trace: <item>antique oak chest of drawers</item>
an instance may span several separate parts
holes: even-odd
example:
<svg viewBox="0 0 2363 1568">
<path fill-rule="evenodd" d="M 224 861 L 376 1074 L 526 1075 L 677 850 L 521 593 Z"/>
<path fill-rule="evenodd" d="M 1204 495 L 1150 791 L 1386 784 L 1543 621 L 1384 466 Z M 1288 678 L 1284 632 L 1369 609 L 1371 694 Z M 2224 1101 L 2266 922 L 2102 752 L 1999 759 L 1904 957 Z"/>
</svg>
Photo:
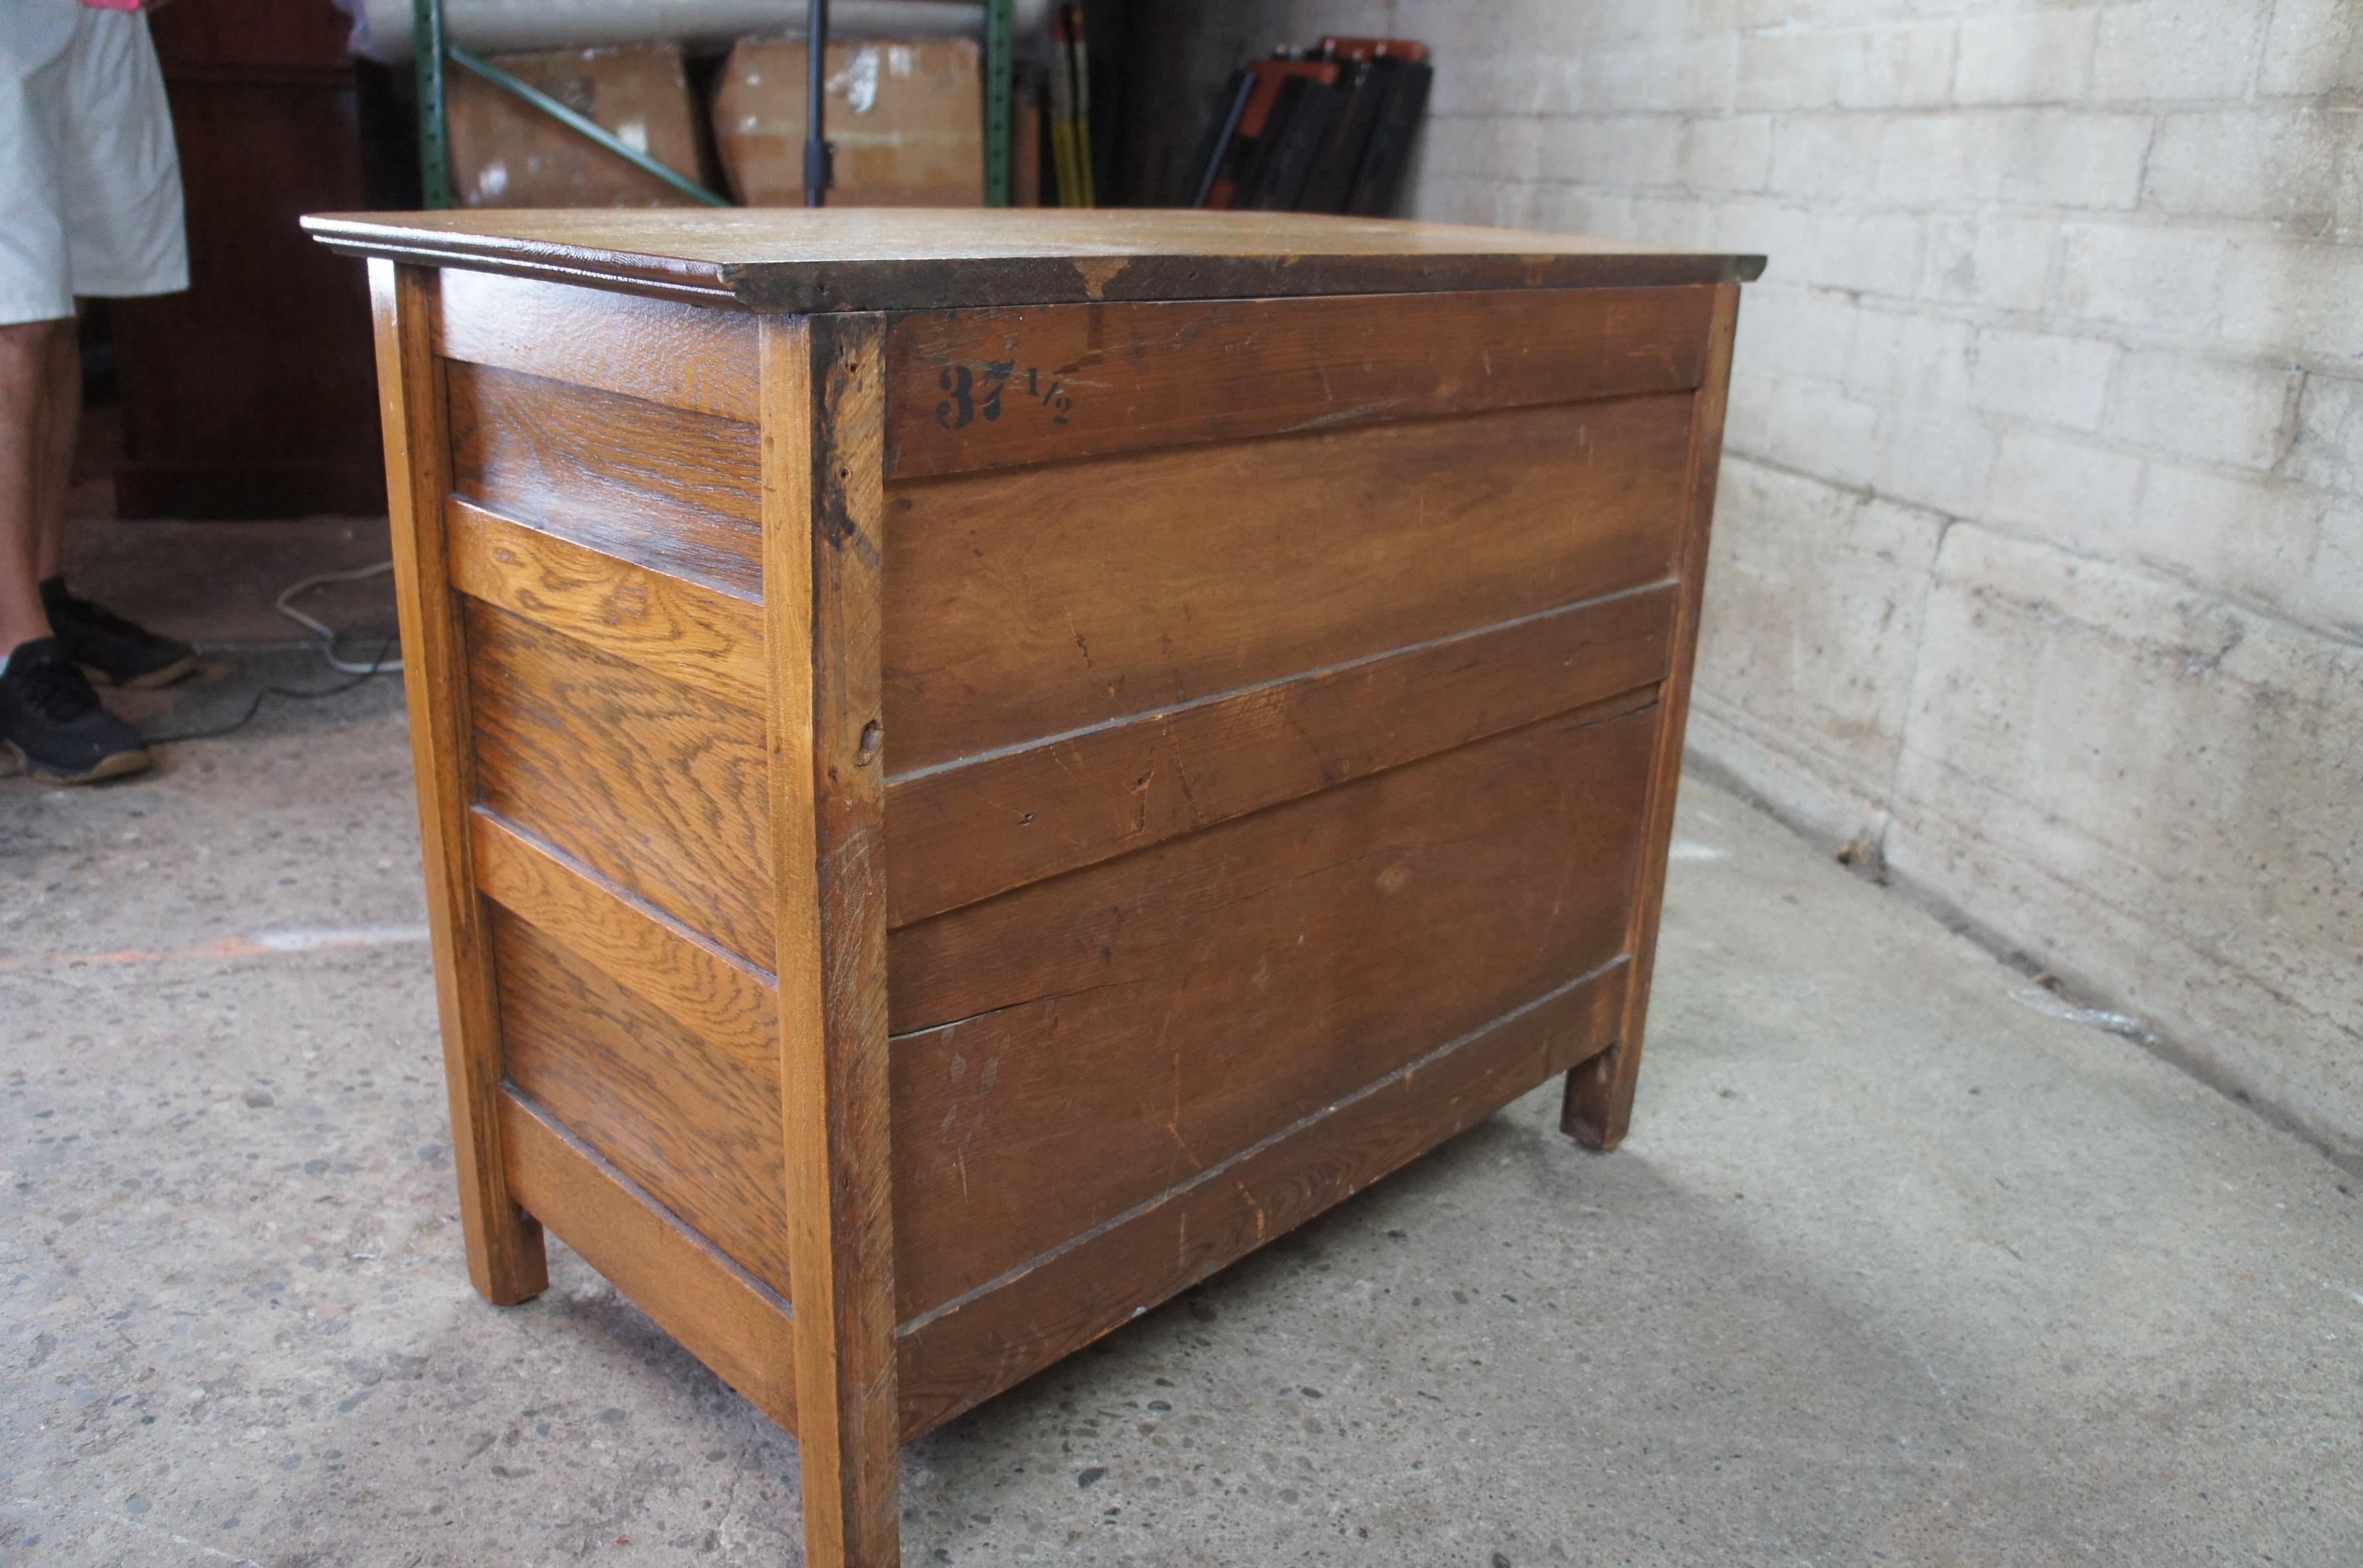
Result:
<svg viewBox="0 0 2363 1568">
<path fill-rule="evenodd" d="M 544 1287 L 543 1225 L 552 1229 L 722 1377 L 798 1437 L 813 1562 L 896 1562 L 896 1449 L 1382 1176 L 1557 1073 L 1571 1134 L 1609 1147 L 1630 1113 L 1679 762 L 1738 285 L 1760 262 L 1498 231 L 1263 214 L 839 211 L 404 214 L 311 220 L 317 237 L 369 259 L 418 790 L 469 1264 L 485 1297 L 516 1303 Z"/>
</svg>

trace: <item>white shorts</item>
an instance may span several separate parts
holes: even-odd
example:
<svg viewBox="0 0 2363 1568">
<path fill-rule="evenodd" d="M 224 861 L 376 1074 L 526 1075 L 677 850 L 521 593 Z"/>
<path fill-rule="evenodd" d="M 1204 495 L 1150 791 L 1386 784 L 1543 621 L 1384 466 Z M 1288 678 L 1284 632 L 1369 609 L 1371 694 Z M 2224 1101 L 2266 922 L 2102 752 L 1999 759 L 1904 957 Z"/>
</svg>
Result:
<svg viewBox="0 0 2363 1568">
<path fill-rule="evenodd" d="M 162 79 L 144 15 L 73 6 L 71 36 L 55 53 L 28 69 L 18 52 L 0 50 L 0 326 L 72 316 L 76 296 L 134 296 L 169 293 L 189 286 L 179 165 Z M 12 8 L 29 0 L 0 0 Z"/>
</svg>

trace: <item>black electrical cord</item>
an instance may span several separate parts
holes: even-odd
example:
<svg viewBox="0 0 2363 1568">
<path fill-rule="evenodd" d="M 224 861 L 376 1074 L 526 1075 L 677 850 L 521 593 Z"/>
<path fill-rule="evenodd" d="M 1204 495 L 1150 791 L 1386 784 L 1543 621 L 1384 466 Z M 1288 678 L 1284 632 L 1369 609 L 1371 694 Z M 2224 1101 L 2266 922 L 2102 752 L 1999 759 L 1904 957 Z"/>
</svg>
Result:
<svg viewBox="0 0 2363 1568">
<path fill-rule="evenodd" d="M 398 632 L 385 635 L 375 656 L 367 666 L 349 679 L 326 688 L 305 690 L 267 685 L 258 690 L 239 719 L 218 727 L 159 735 L 142 735 L 146 745 L 157 745 L 224 737 L 245 728 L 257 715 L 265 701 L 273 697 L 290 701 L 314 701 L 342 694 L 378 676 L 398 643 Z"/>
</svg>

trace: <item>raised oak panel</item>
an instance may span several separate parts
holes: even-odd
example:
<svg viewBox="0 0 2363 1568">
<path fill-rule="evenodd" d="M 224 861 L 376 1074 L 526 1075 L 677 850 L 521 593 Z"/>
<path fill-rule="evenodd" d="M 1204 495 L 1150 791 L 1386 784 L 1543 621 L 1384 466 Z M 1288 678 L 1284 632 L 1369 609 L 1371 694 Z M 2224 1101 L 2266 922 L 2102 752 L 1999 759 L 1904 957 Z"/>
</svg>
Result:
<svg viewBox="0 0 2363 1568">
<path fill-rule="evenodd" d="M 776 1056 L 738 1051 L 693 1033 L 604 972 L 596 955 L 571 954 L 520 918 L 496 907 L 491 920 L 506 1077 L 554 1120 L 612 1162 L 685 1223 L 782 1296 L 788 1294 L 785 1172 Z"/>
<path fill-rule="evenodd" d="M 767 972 L 773 964 L 773 899 L 762 722 L 742 709 L 472 599 L 464 601 L 477 792 L 483 803 L 685 925 Z"/>
<path fill-rule="evenodd" d="M 459 496 L 503 517 L 708 587 L 758 601 L 761 593 L 756 426 L 518 372 L 446 360 L 452 489 Z"/>
<path fill-rule="evenodd" d="M 1657 581 L 1672 575 L 1681 521 L 1692 398 L 1678 394 L 1543 407 L 890 485 L 883 569 L 886 758 L 898 774 L 1202 699 Z"/>
</svg>

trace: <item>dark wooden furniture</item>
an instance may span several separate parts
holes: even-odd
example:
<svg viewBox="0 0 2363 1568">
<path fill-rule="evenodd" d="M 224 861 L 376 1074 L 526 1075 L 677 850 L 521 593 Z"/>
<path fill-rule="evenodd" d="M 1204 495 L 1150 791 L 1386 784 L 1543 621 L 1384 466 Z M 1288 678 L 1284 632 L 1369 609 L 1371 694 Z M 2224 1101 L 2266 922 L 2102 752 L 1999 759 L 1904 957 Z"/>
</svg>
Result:
<svg viewBox="0 0 2363 1568">
<path fill-rule="evenodd" d="M 1519 234 L 1277 215 L 838 211 L 459 215 L 314 219 L 328 244 L 370 256 L 419 790 L 471 1268 L 485 1296 L 512 1303 L 543 1288 L 546 1223 L 800 1442 L 812 1562 L 895 1562 L 897 1447 L 1150 1308 L 1561 1072 L 1571 1133 L 1606 1148 L 1629 1116 L 1676 782 L 1737 292 L 1757 263 Z"/>
<path fill-rule="evenodd" d="M 374 434 L 368 298 L 361 279 L 308 243 L 297 224 L 305 212 L 364 202 L 352 68 L 344 52 L 348 20 L 325 0 L 178 0 L 155 13 L 152 27 L 171 99 L 186 205 L 192 288 L 186 293 L 116 303 L 110 310 L 118 362 L 125 457 L 115 476 L 117 513 L 124 517 L 264 518 L 326 513 L 372 516 L 384 507 L 382 457 Z"/>
</svg>

